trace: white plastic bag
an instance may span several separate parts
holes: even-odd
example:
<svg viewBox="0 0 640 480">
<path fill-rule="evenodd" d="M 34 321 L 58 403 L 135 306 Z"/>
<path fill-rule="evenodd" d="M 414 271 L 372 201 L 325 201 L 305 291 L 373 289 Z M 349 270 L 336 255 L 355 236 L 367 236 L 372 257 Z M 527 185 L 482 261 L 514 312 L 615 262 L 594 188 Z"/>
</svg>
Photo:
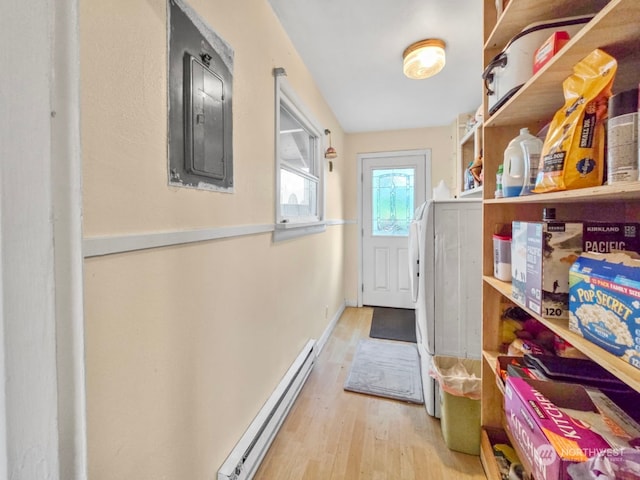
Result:
<svg viewBox="0 0 640 480">
<path fill-rule="evenodd" d="M 435 355 L 433 359 L 430 375 L 438 381 L 442 390 L 453 395 L 478 400 L 481 396 L 481 360 L 465 359 L 454 357 L 439 356 Z"/>
</svg>

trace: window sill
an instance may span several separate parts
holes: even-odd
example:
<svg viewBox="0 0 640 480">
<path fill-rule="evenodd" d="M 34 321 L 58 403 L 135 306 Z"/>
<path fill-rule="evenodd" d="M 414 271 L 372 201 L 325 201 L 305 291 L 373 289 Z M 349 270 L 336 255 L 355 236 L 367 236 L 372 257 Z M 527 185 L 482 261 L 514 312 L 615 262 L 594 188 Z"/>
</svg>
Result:
<svg viewBox="0 0 640 480">
<path fill-rule="evenodd" d="M 320 222 L 294 223 L 284 223 L 276 224 L 273 234 L 273 241 L 275 242 L 287 240 L 298 237 L 308 235 L 320 233 L 326 231 L 326 222 L 322 221 Z"/>
</svg>

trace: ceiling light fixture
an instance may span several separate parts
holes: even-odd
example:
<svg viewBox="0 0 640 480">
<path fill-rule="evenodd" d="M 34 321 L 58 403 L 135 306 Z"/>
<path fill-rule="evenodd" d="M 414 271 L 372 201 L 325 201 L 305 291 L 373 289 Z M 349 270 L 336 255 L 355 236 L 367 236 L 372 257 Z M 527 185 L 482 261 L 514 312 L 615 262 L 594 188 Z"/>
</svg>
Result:
<svg viewBox="0 0 640 480">
<path fill-rule="evenodd" d="M 403 70 L 405 75 L 412 79 L 424 79 L 435 75 L 441 71 L 445 64 L 445 42 L 438 39 L 426 39 L 414 43 L 405 49 L 403 56 Z"/>
</svg>

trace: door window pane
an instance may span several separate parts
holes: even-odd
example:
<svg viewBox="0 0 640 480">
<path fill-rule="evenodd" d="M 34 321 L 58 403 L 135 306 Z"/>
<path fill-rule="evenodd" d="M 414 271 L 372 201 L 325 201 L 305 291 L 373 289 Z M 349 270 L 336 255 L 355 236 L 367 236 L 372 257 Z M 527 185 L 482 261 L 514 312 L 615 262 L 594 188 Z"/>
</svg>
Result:
<svg viewBox="0 0 640 480">
<path fill-rule="evenodd" d="M 391 169 L 373 169 L 372 174 L 372 236 L 408 236 L 409 228 L 415 209 L 414 202 L 414 190 L 415 168 L 395 168 Z"/>
</svg>

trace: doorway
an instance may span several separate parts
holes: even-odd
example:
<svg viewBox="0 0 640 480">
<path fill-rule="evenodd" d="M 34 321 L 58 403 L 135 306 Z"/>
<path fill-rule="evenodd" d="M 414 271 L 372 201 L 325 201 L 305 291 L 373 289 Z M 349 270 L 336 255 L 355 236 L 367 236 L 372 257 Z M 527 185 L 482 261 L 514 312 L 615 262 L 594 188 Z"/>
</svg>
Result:
<svg viewBox="0 0 640 480">
<path fill-rule="evenodd" d="M 431 150 L 413 150 L 364 154 L 358 155 L 358 167 L 360 171 L 359 220 L 361 236 L 360 246 L 359 291 L 358 305 L 363 305 L 399 308 L 414 308 L 410 287 L 408 248 L 409 227 L 416 208 L 430 196 L 431 188 Z"/>
</svg>

